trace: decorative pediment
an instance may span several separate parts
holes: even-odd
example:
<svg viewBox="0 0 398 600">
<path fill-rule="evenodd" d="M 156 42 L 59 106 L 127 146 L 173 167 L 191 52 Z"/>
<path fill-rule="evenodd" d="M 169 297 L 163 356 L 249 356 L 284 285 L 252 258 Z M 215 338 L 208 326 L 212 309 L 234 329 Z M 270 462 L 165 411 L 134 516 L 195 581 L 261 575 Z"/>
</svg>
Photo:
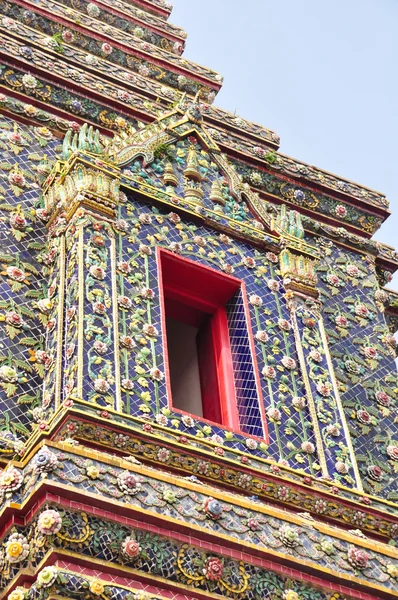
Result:
<svg viewBox="0 0 398 600">
<path fill-rule="evenodd" d="M 67 134 L 63 146 L 63 161 L 47 180 L 46 207 L 52 213 L 57 206 L 57 215 L 69 205 L 68 214 L 73 215 L 80 202 L 90 209 L 110 216 L 118 201 L 119 186 L 129 189 L 145 197 L 173 206 L 201 218 L 214 227 L 237 234 L 260 244 L 280 248 L 280 267 L 287 284 L 293 290 L 316 295 L 315 288 L 316 279 L 315 270 L 318 252 L 304 240 L 304 231 L 299 213 L 267 202 L 242 181 L 241 177 L 214 140 L 203 122 L 199 103 L 182 103 L 145 127 L 137 131 L 127 126 L 116 134 L 112 140 L 101 140 L 98 133 L 85 126 L 76 135 Z"/>
</svg>

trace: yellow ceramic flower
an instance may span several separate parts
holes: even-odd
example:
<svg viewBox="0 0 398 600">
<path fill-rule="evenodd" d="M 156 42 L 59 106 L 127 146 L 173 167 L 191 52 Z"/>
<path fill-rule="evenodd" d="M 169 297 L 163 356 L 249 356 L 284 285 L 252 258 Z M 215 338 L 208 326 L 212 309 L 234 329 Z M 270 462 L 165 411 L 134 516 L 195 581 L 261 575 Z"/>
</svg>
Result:
<svg viewBox="0 0 398 600">
<path fill-rule="evenodd" d="M 390 576 L 394 578 L 398 578 L 398 568 L 397 566 L 392 564 L 388 564 L 387 567 L 387 571 Z"/>
<path fill-rule="evenodd" d="M 25 589 L 26 588 L 18 587 L 10 593 L 7 600 L 24 600 L 25 596 Z"/>
<path fill-rule="evenodd" d="M 99 595 L 103 594 L 104 590 L 104 586 L 101 581 L 97 580 L 93 580 L 90 584 L 90 591 L 95 595 Z"/>
<path fill-rule="evenodd" d="M 39 129 L 38 127 L 38 133 L 43 136 L 45 137 L 49 135 L 50 134 L 51 136 L 51 132 L 48 128 L 44 127 L 40 127 Z"/>
<path fill-rule="evenodd" d="M 284 600 L 299 600 L 299 596 L 298 595 L 295 591 L 291 590 L 290 590 L 284 593 Z"/>
<path fill-rule="evenodd" d="M 88 477 L 92 478 L 90 479 L 95 479 L 99 477 L 99 468 L 93 465 L 89 465 L 86 470 Z"/>
<path fill-rule="evenodd" d="M 10 473 L 4 472 L 1 477 L 1 482 L 3 486 L 7 486 L 12 484 L 14 480 L 14 477 L 12 473 Z"/>
<path fill-rule="evenodd" d="M 121 117 L 117 117 L 115 121 L 116 126 L 120 128 L 125 128 L 127 125 L 127 121 Z"/>
<path fill-rule="evenodd" d="M 10 543 L 7 548 L 7 553 L 10 557 L 15 558 L 16 558 L 21 555 L 22 551 L 23 553 L 23 548 L 21 543 L 16 541 L 11 543 Z"/>
<path fill-rule="evenodd" d="M 34 106 L 30 105 L 26 105 L 24 108 L 25 115 L 26 114 L 31 116 L 35 114 L 36 114 L 37 110 Z"/>
<path fill-rule="evenodd" d="M 42 528 L 46 529 L 50 529 L 54 523 L 55 521 L 54 517 L 49 513 L 45 513 L 47 514 L 42 514 L 40 518 L 40 524 Z"/>
</svg>

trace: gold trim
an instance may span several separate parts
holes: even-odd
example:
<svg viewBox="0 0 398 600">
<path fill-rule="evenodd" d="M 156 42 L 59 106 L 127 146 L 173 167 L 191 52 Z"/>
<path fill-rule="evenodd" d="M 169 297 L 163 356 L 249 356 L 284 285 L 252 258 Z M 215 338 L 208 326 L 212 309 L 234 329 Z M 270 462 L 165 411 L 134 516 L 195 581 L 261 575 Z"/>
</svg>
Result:
<svg viewBox="0 0 398 600">
<path fill-rule="evenodd" d="M 78 363 L 77 386 L 78 395 L 83 398 L 83 380 L 84 366 L 83 362 L 84 356 L 84 301 L 85 289 L 84 266 L 84 228 L 82 224 L 79 229 L 78 238 L 78 304 Z"/>
<path fill-rule="evenodd" d="M 329 476 L 322 438 L 319 426 L 316 408 L 307 371 L 304 354 L 301 341 L 300 333 L 298 327 L 295 308 L 291 306 L 292 321 L 297 353 L 299 358 L 300 365 L 308 402 L 308 406 L 313 426 L 318 456 L 322 471 L 322 475 L 325 477 Z"/>
<path fill-rule="evenodd" d="M 63 353 L 64 316 L 65 289 L 66 251 L 66 242 L 65 235 L 62 235 L 60 239 L 60 265 L 59 288 L 59 297 L 57 331 L 57 359 L 55 373 L 56 380 L 55 382 L 56 386 L 55 391 L 55 411 L 59 407 L 61 400 Z"/>
<path fill-rule="evenodd" d="M 113 326 L 114 342 L 114 364 L 115 376 L 116 398 L 116 411 L 123 413 L 123 405 L 121 395 L 121 382 L 120 367 L 119 344 L 119 319 L 117 297 L 117 276 L 116 272 L 117 268 L 116 245 L 116 240 L 114 234 L 110 239 L 111 243 L 110 248 L 111 261 L 112 297 Z"/>
<path fill-rule="evenodd" d="M 142 464 L 132 463 L 124 458 L 114 456 L 80 446 L 76 447 L 66 443 L 56 443 L 49 441 L 44 444 L 49 448 L 55 448 L 77 456 L 99 461 L 104 464 L 110 465 L 125 469 L 149 478 L 213 497 L 223 502 L 227 502 L 239 508 L 245 508 L 251 511 L 274 517 L 298 526 L 307 526 L 337 539 L 343 540 L 354 545 L 361 546 L 387 556 L 398 559 L 398 549 L 383 542 L 353 535 L 347 530 L 335 525 L 331 525 L 315 519 L 307 520 L 301 517 L 294 512 L 289 512 L 285 509 L 268 504 L 254 502 L 242 495 L 238 497 L 232 492 L 223 491 L 216 487 L 193 482 L 181 476 L 155 470 Z M 113 504 L 117 504 L 121 507 L 130 507 L 146 515 L 154 514 L 162 519 L 162 515 L 154 511 L 135 505 L 134 506 L 120 502 L 112 497 L 104 497 L 105 501 Z M 50 484 L 63 489 L 73 489 L 78 493 L 83 493 L 86 497 L 98 498 L 99 494 L 77 489 L 71 485 L 52 480 L 48 481 L 44 480 L 40 485 Z M 28 503 L 30 495 L 35 493 L 39 488 L 35 487 L 22 503 L 10 503 L 13 507 L 21 509 Z M 194 527 L 206 534 L 213 533 L 197 524 L 186 523 L 190 527 Z M 181 526 L 181 520 L 168 515 L 167 522 L 171 522 Z M 248 543 L 230 536 L 226 536 L 226 538 L 237 543 L 247 544 Z M 225 536 L 220 531 L 212 532 L 218 536 Z M 6 505 L 0 510 L 0 515 L 7 509 Z M 347 521 L 343 525 L 347 527 Z M 253 547 L 258 547 L 255 543 Z"/>
<path fill-rule="evenodd" d="M 372 496 L 357 489 L 348 487 L 338 482 L 330 482 L 314 478 L 315 487 L 311 488 L 313 492 L 325 494 L 331 499 L 335 495 L 330 491 L 332 486 L 357 498 L 339 496 L 340 501 L 348 502 L 352 508 L 356 507 L 359 510 L 366 510 L 365 506 L 359 503 L 364 496 L 371 499 L 375 502 L 396 509 L 398 504 L 377 496 Z M 58 412 L 53 415 L 51 421 L 58 424 L 60 419 L 66 416 L 87 421 L 87 414 L 84 410 L 85 406 L 93 408 L 93 404 L 75 396 L 70 397 L 76 402 L 76 407 L 66 409 L 61 406 Z M 265 473 L 272 481 L 305 487 L 302 478 L 306 475 L 294 469 L 280 465 L 281 475 L 277 476 L 271 472 Z M 31 437 L 27 446 L 27 450 L 22 461 L 15 461 L 11 463 L 24 468 L 28 462 L 27 458 L 34 454 L 36 448 L 31 447 L 36 443 L 43 443 L 48 444 L 53 443 L 49 438 L 51 430 L 44 431 L 38 430 Z M 152 423 L 155 433 L 145 433 L 146 437 L 154 441 L 169 444 L 185 453 L 187 446 L 169 438 L 160 436 L 163 432 L 170 433 L 170 429 Z M 206 449 L 202 447 L 198 449 L 191 445 L 189 446 L 190 452 L 200 456 L 204 456 L 215 461 L 215 455 L 211 452 L 218 444 L 205 440 L 210 448 Z M 252 459 L 251 454 L 228 447 L 229 452 L 237 455 L 236 459 L 223 458 L 223 463 L 236 467 L 242 467 L 238 459 L 242 454 Z M 107 407 L 107 412 L 120 416 L 127 421 L 142 424 L 147 423 L 144 419 L 123 413 L 122 415 L 113 409 Z M 119 425 L 130 434 L 139 436 L 140 432 L 134 426 L 119 420 Z M 256 455 L 255 460 L 269 466 L 276 464 L 274 460 Z M 116 422 L 96 416 L 96 424 L 103 424 L 110 427 Z M 264 472 L 258 467 L 251 467 L 251 471 L 259 477 L 264 477 Z M 196 443 L 199 439 L 188 433 L 185 436 Z M 383 516 L 382 509 L 372 507 L 372 512 L 376 511 Z M 289 473 L 298 479 L 291 479 L 286 475 Z M 35 442 L 38 437 L 42 438 L 42 442 Z M 102 409 L 101 405 L 96 405 L 95 408 Z M 79 404 L 82 407 L 79 411 Z"/>
<path fill-rule="evenodd" d="M 329 574 L 334 578 L 337 574 L 340 579 L 349 582 L 353 582 L 367 588 L 377 589 L 384 592 L 392 593 L 398 598 L 398 592 L 363 579 L 327 568 L 323 565 L 314 564 L 311 560 L 304 560 L 299 557 L 277 551 L 273 548 L 262 548 L 257 544 L 238 540 L 234 537 L 220 532 L 211 531 L 193 523 L 184 523 L 195 532 L 217 537 L 216 538 L 239 546 L 241 550 L 249 555 L 250 550 L 255 550 L 264 554 L 264 558 L 270 558 L 279 561 L 287 561 L 311 569 L 312 573 Z M 327 533 L 333 537 L 374 551 L 394 559 L 398 559 L 398 550 L 392 547 L 353 536 L 344 531 L 328 528 L 325 524 L 311 521 L 306 522 L 293 515 L 287 515 L 285 511 L 281 511 L 283 520 L 292 522 L 299 526 L 305 524 L 309 527 L 315 527 L 320 533 Z M 140 515 L 143 523 L 148 523 L 147 517 L 163 518 L 157 511 L 151 511 L 135 505 L 129 508 Z M 179 532 L 182 521 L 170 516 L 163 525 L 166 532 L 170 531 L 167 527 L 167 523 L 171 523 L 176 526 L 174 531 Z M 68 491 L 75 488 L 51 480 L 49 484 L 59 490 Z M 197 491 L 203 492 L 203 486 L 196 486 L 190 482 L 184 480 L 184 487 L 191 489 L 193 485 Z M 109 501 L 112 505 L 126 508 L 127 504 L 123 504 L 109 497 Z M 85 491 L 84 495 L 88 498 L 98 498 L 99 495 Z M 176 479 L 164 474 L 166 480 L 175 485 Z M 272 507 L 266 506 L 271 516 L 278 516 Z M 10 503 L 10 507 L 17 509 L 23 506 L 15 503 Z M 265 512 L 265 507 L 256 505 L 256 509 L 260 512 Z M 67 555 L 82 556 L 80 555 L 66 551 Z M 213 494 L 213 498 L 219 495 L 223 499 L 226 495 Z M 242 501 L 239 505 L 243 506 L 250 503 Z M 45 483 L 41 481 L 38 487 L 42 487 Z M 43 560 L 54 551 L 52 549 Z M 24 504 L 30 499 L 25 497 Z M 100 564 L 111 564 L 105 561 Z M 127 569 L 125 564 L 120 568 Z M 138 519 L 132 515 L 131 519 Z M 96 561 L 93 557 L 89 560 Z M 336 533 L 341 534 L 338 538 Z M 63 550 L 57 549 L 58 553 Z M 235 497 L 235 502 L 239 501 Z M 379 549 L 384 546 L 382 551 Z"/>
<path fill-rule="evenodd" d="M 332 383 L 337 406 L 344 431 L 347 445 L 350 452 L 350 457 L 355 475 L 357 486 L 360 492 L 364 492 L 361 478 L 356 460 L 354 449 L 352 445 L 351 435 L 348 429 L 348 425 L 346 419 L 339 392 L 337 380 L 335 376 L 334 369 L 330 353 L 325 329 L 322 317 L 319 317 L 319 326 L 329 372 Z"/>
</svg>

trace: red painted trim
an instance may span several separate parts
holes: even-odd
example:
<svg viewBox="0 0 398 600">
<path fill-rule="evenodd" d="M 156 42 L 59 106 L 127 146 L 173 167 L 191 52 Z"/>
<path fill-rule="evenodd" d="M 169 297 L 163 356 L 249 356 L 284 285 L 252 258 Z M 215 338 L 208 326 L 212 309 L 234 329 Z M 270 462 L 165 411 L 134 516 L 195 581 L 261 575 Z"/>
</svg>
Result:
<svg viewBox="0 0 398 600">
<path fill-rule="evenodd" d="M 198 355 L 201 373 L 203 414 L 206 421 L 224 426 L 240 433 L 240 429 L 227 317 L 224 305 L 236 291 L 240 289 L 241 283 L 239 279 L 219 272 L 211 268 L 191 260 L 177 256 L 169 251 L 158 248 L 157 257 L 160 284 L 162 288 L 161 297 L 162 324 L 165 325 L 165 316 L 170 306 L 173 316 L 177 315 L 178 305 L 180 305 L 179 314 L 181 320 L 184 314 L 190 324 L 195 320 L 200 322 L 200 314 L 196 311 L 203 311 L 212 315 L 208 331 L 204 330 L 199 340 L 199 350 Z M 170 367 L 167 348 L 167 336 L 163 335 L 164 353 L 167 358 L 167 374 L 169 399 L 169 407 L 173 409 L 170 379 Z"/>
<path fill-rule="evenodd" d="M 166 386 L 168 407 L 171 410 L 176 410 L 172 404 L 172 394 L 171 385 L 170 366 L 167 348 L 166 316 L 165 307 L 164 287 L 162 267 L 161 264 L 161 248 L 156 246 L 156 257 L 158 281 L 159 303 L 160 307 L 161 329 L 163 354 Z"/>
<path fill-rule="evenodd" d="M 215 350 L 220 400 L 220 404 L 222 416 L 221 421 L 224 426 L 239 431 L 240 429 L 239 417 L 237 409 L 237 404 L 235 383 L 229 334 L 229 330 L 226 312 L 224 307 L 220 307 L 213 315 L 212 340 Z"/>
<path fill-rule="evenodd" d="M 219 372 L 217 364 L 218 360 L 218 354 L 216 344 L 216 340 L 217 334 L 214 330 L 214 314 L 208 318 L 199 330 L 197 337 L 197 349 L 199 368 L 202 403 L 202 412 L 203 416 L 213 422 L 226 425 L 223 419 L 220 390 L 221 386 Z"/>
<path fill-rule="evenodd" d="M 158 17 L 161 18 L 168 19 L 169 16 L 172 10 L 172 7 L 168 8 L 159 6 L 149 1 L 143 0 L 129 0 L 132 5 L 138 5 L 143 7 L 143 9 L 151 14 L 157 13 L 162 16 Z"/>
</svg>

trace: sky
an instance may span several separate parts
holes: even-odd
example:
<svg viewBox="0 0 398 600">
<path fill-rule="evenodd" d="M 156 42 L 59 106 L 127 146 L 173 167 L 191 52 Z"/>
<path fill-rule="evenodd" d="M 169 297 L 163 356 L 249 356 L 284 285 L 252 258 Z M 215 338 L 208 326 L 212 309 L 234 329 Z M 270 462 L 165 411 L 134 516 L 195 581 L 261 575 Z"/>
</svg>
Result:
<svg viewBox="0 0 398 600">
<path fill-rule="evenodd" d="M 216 70 L 224 77 L 224 84 L 215 101 L 216 105 L 273 130 L 281 137 L 280 152 L 386 194 L 392 214 L 375 235 L 375 238 L 398 249 L 398 143 L 397 76 L 398 54 L 398 0 L 171 0 L 174 7 L 169 21 L 184 28 L 188 34 L 184 57 Z M 398 291 L 398 274 L 390 286 Z"/>
</svg>

